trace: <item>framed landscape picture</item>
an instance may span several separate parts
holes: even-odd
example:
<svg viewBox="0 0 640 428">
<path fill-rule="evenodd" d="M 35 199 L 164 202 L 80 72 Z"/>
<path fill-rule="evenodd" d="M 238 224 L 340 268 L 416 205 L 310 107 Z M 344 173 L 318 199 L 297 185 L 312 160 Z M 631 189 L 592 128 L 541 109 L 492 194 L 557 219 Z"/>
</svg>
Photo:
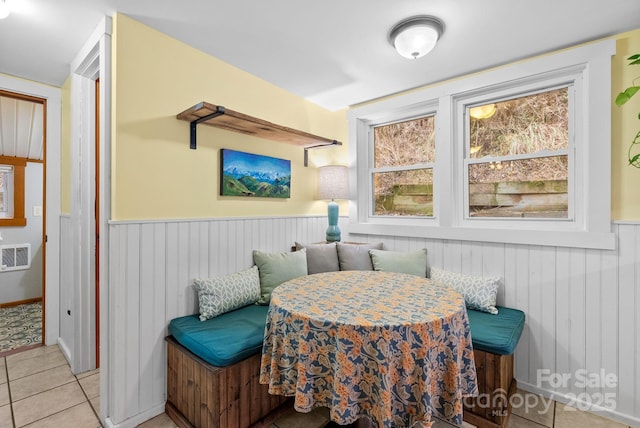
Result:
<svg viewBox="0 0 640 428">
<path fill-rule="evenodd" d="M 248 153 L 227 149 L 221 149 L 221 166 L 220 195 L 225 196 L 236 196 L 282 198 L 290 198 L 291 172 L 291 161 L 283 159 Z"/>
</svg>

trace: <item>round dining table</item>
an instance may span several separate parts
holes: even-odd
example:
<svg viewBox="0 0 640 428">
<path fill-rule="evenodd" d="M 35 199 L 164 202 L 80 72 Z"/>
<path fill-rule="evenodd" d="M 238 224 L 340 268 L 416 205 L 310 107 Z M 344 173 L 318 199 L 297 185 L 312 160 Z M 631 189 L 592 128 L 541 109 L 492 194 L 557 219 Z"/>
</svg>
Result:
<svg viewBox="0 0 640 428">
<path fill-rule="evenodd" d="M 478 395 L 476 375 L 468 318 L 463 297 L 455 291 L 425 278 L 406 274 L 372 271 L 338 271 L 302 276 L 279 285 L 272 293 L 266 324 L 261 360 L 260 382 L 269 386 L 269 393 L 294 397 L 294 408 L 300 412 L 308 412 L 317 407 L 329 407 L 331 420 L 341 425 L 351 424 L 365 415 L 375 427 L 396 428 L 417 426 L 430 428 L 433 415 L 458 425 L 463 421 L 463 397 Z"/>
</svg>

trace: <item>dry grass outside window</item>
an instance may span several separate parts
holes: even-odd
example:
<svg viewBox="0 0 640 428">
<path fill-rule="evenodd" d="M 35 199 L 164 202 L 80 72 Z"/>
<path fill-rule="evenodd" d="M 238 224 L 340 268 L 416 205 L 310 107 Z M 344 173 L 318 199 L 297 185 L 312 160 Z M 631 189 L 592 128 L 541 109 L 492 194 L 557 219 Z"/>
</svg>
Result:
<svg viewBox="0 0 640 428">
<path fill-rule="evenodd" d="M 416 165 L 427 164 L 435 162 L 435 116 L 428 116 L 417 119 L 374 127 L 374 168 L 403 167 L 411 167 Z M 422 174 L 405 173 L 403 174 L 376 174 L 374 189 L 376 197 L 393 195 L 393 187 L 399 185 L 411 185 L 428 184 L 419 180 Z"/>
<path fill-rule="evenodd" d="M 547 151 L 551 152 L 569 148 L 569 112 L 568 89 L 567 87 L 497 103 L 496 113 L 490 119 L 478 119 L 470 118 L 470 158 L 478 159 L 488 156 L 494 157 L 531 154 Z M 513 162 L 509 169 L 487 169 L 469 178 L 473 182 L 500 182 L 514 180 L 523 180 L 564 179 L 568 179 L 568 169 L 565 164 L 549 156 L 544 162 L 537 162 L 535 169 L 529 168 L 530 163 L 522 162 Z"/>
</svg>

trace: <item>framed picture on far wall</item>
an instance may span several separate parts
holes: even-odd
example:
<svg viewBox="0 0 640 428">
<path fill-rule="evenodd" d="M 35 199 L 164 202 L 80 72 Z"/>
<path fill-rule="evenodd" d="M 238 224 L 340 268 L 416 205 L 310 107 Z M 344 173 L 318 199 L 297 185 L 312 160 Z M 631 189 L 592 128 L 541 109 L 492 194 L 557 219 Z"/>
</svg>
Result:
<svg viewBox="0 0 640 428">
<path fill-rule="evenodd" d="M 290 198 L 291 174 L 291 161 L 272 157 L 226 149 L 221 149 L 221 161 L 220 196 L 229 196 L 262 197 L 275 198 Z"/>
</svg>

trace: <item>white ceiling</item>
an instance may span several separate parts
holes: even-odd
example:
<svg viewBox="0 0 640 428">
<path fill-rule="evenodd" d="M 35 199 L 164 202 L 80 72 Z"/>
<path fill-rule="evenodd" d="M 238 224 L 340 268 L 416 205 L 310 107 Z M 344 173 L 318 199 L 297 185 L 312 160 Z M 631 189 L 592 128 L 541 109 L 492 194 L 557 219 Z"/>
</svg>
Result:
<svg viewBox="0 0 640 428">
<path fill-rule="evenodd" d="M 323 1 L 293 0 L 262 1 L 258 0 L 186 0 L 7 0 L 15 10 L 7 19 L 0 21 L 0 72 L 58 86 L 62 85 L 69 74 L 69 64 L 104 15 L 119 11 L 263 79 L 332 110 L 538 54 L 623 32 L 640 27 L 640 1 L 636 0 L 429 0 L 327 0 Z M 387 42 L 387 35 L 391 27 L 400 20 L 418 14 L 434 15 L 445 23 L 445 32 L 433 52 L 417 61 L 400 57 Z"/>
</svg>

